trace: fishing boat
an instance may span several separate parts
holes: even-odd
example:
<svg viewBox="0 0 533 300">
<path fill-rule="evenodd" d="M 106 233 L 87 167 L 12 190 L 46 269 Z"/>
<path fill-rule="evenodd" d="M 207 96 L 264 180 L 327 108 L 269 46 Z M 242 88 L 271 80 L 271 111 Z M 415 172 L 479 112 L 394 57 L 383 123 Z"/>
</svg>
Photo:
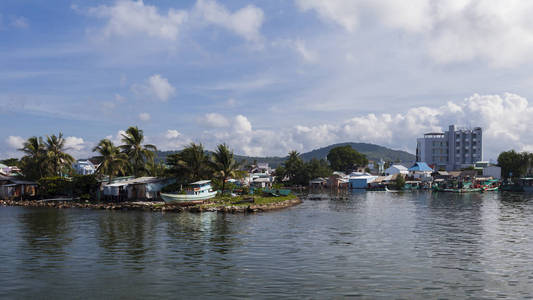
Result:
<svg viewBox="0 0 533 300">
<path fill-rule="evenodd" d="M 519 183 L 520 187 L 521 187 L 523 192 L 529 193 L 533 193 L 533 178 L 529 177 L 524 177 L 526 178 L 520 178 Z"/>
<path fill-rule="evenodd" d="M 470 182 L 459 182 L 456 184 L 452 184 L 451 186 L 447 186 L 446 184 L 443 186 L 436 185 L 433 187 L 433 191 L 440 192 L 464 193 L 479 192 L 483 192 L 483 188 L 475 186 Z"/>
<path fill-rule="evenodd" d="M 203 180 L 201 181 L 193 182 L 186 188 L 184 194 L 172 193 L 161 193 L 161 198 L 166 202 L 187 202 L 205 200 L 210 199 L 216 196 L 217 192 L 213 191 L 210 180 Z"/>
</svg>

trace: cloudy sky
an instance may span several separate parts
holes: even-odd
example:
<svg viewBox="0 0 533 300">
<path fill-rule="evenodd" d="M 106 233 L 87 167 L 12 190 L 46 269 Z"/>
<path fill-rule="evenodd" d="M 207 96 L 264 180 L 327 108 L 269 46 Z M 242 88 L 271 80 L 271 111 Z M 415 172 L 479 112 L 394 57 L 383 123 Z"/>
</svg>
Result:
<svg viewBox="0 0 533 300">
<path fill-rule="evenodd" d="M 495 158 L 502 149 L 533 150 L 533 102 L 533 2 L 514 0 L 305 0 L 233 1 L 211 0 L 154 1 L 2 0 L 0 7 L 0 158 L 21 155 L 16 150 L 27 137 L 63 132 L 73 155 L 79 158 L 87 157 L 95 143 L 106 136 L 118 142 L 121 131 L 132 125 L 142 127 L 149 142 L 164 150 L 180 149 L 190 141 L 201 142 L 210 150 L 219 142 L 226 142 L 240 155 L 283 155 L 293 148 L 302 152 L 337 142 L 368 142 L 414 152 L 417 137 L 425 132 L 445 129 L 450 124 L 484 127 L 484 159 Z"/>
</svg>

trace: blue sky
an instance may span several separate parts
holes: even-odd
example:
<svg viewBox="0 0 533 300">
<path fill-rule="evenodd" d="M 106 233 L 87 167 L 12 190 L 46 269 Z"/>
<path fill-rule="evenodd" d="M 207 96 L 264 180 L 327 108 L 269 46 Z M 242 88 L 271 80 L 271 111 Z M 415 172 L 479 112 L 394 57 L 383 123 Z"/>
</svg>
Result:
<svg viewBox="0 0 533 300">
<path fill-rule="evenodd" d="M 466 126 L 482 126 L 485 131 L 485 158 L 495 158 L 502 149 L 533 150 L 533 110 L 526 99 L 532 98 L 533 23 L 528 21 L 533 5 L 525 1 L 457 0 L 444 1 L 348 0 L 221 1 L 207 0 L 185 1 L 37 1 L 2 0 L 0 8 L 0 157 L 21 156 L 16 150 L 27 137 L 64 132 L 74 157 L 89 157 L 91 148 L 102 138 L 109 137 L 118 143 L 121 131 L 134 124 L 144 130 L 148 141 L 165 150 L 180 149 L 190 141 L 201 142 L 211 150 L 217 143 L 226 142 L 239 154 L 258 155 L 284 155 L 290 150 L 307 151 L 336 142 L 369 142 L 414 152 L 416 137 L 427 131 L 445 129 L 451 123 Z"/>
</svg>

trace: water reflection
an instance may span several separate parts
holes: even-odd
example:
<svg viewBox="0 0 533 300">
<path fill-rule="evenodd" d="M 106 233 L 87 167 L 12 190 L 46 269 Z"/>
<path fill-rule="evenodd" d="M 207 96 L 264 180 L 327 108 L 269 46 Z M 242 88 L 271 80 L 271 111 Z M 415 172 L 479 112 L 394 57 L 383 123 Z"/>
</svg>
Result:
<svg viewBox="0 0 533 300">
<path fill-rule="evenodd" d="M 68 213 L 63 210 L 53 209 L 28 209 L 18 216 L 18 219 L 22 234 L 21 238 L 25 243 L 19 250 L 31 252 L 25 259 L 31 260 L 37 258 L 60 260 L 64 259 L 65 249 L 72 241 L 70 233 L 71 227 L 68 221 Z"/>
<path fill-rule="evenodd" d="M 141 212 L 131 212 L 127 213 L 121 212 L 107 212 L 99 216 L 98 225 L 98 241 L 102 250 L 102 262 L 106 263 L 115 264 L 117 260 L 122 260 L 135 269 L 142 270 L 145 266 L 144 260 L 152 248 L 157 247 L 157 232 L 156 228 L 157 224 L 153 214 Z"/>
<path fill-rule="evenodd" d="M 533 231 L 529 229 L 533 220 L 533 204 L 529 197 L 494 193 L 461 195 L 420 192 L 406 193 L 369 192 L 306 202 L 294 208 L 272 212 L 246 215 L 132 212 L 10 208 L 0 208 L 0 217 L 9 216 L 10 221 L 0 220 L 0 235 L 3 249 L 17 249 L 13 251 L 0 250 L 3 266 L 9 269 L 0 286 L 0 298 L 66 298 L 81 297 L 104 298 L 187 298 L 210 297 L 260 298 L 271 297 L 302 298 L 342 298 L 348 296 L 367 298 L 524 298 L 533 296 L 533 265 Z"/>
</svg>

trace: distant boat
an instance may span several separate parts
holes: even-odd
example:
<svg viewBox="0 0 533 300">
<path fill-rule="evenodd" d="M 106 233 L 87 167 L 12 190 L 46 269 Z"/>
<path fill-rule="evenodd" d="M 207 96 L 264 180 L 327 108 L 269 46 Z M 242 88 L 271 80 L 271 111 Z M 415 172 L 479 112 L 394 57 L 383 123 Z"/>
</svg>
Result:
<svg viewBox="0 0 533 300">
<path fill-rule="evenodd" d="M 216 196 L 217 192 L 213 191 L 210 180 L 203 180 L 201 181 L 193 182 L 185 189 L 185 194 L 169 193 L 161 193 L 161 198 L 166 202 L 184 202 L 204 200 L 210 199 Z"/>
<path fill-rule="evenodd" d="M 527 178 L 520 178 L 519 184 L 522 189 L 523 192 L 529 193 L 533 193 L 533 178 L 529 177 L 525 177 Z"/>
</svg>

